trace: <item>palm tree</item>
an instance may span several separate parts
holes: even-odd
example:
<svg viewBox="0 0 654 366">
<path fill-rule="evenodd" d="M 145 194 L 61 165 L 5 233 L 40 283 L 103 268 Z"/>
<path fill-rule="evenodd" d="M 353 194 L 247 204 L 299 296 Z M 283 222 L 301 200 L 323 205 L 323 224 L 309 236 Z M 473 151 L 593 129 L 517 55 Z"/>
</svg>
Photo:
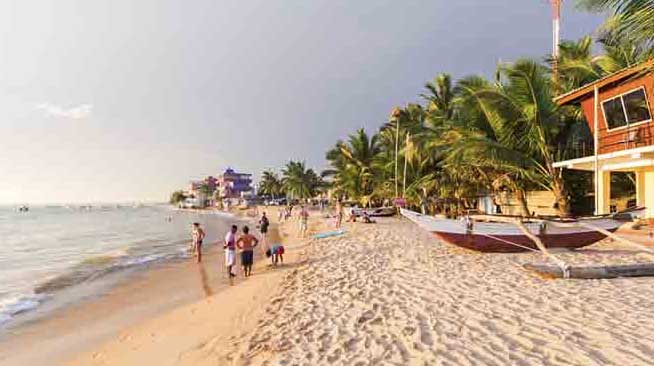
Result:
<svg viewBox="0 0 654 366">
<path fill-rule="evenodd" d="M 602 34 L 598 41 L 603 47 L 604 53 L 596 58 L 595 62 L 602 71 L 604 75 L 613 73 L 625 68 L 634 66 L 638 64 L 654 57 L 654 49 L 651 44 L 635 41 L 624 34 L 613 31 L 607 31 Z"/>
<path fill-rule="evenodd" d="M 292 199 L 304 199 L 313 197 L 321 185 L 321 179 L 315 172 L 313 169 L 307 169 L 305 162 L 290 160 L 282 170 L 282 186 L 287 196 Z"/>
<path fill-rule="evenodd" d="M 170 201 L 171 204 L 176 205 L 183 201 L 186 197 L 184 191 L 180 190 L 176 191 L 171 194 Z"/>
<path fill-rule="evenodd" d="M 602 69 L 597 65 L 597 60 L 592 54 L 593 39 L 589 36 L 585 36 L 577 41 L 572 41 L 568 40 L 562 41 L 559 47 L 559 55 L 558 64 L 559 74 L 557 82 L 558 84 L 558 91 L 563 92 L 567 92 L 600 78 L 602 75 Z M 552 63 L 551 59 L 547 60 Z"/>
<path fill-rule="evenodd" d="M 428 121 L 434 125 L 439 125 L 446 121 L 450 121 L 454 117 L 455 109 L 454 101 L 455 99 L 455 95 L 452 84 L 451 75 L 445 73 L 441 73 L 435 77 L 433 81 L 427 83 L 425 87 L 429 93 L 421 93 L 421 97 L 427 101 Z"/>
<path fill-rule="evenodd" d="M 270 170 L 265 170 L 262 174 L 261 180 L 259 186 L 259 192 L 262 194 L 266 194 L 270 195 L 273 199 L 277 196 L 279 196 L 283 191 L 282 181 L 276 173 Z"/>
<path fill-rule="evenodd" d="M 507 173 L 502 178 L 514 189 L 520 200 L 530 182 L 553 192 L 560 216 L 569 216 L 569 198 L 566 190 L 561 171 L 552 167 L 558 154 L 557 143 L 564 126 L 559 109 L 552 99 L 552 83 L 549 71 L 543 66 L 531 60 L 520 60 L 512 65 L 503 65 L 498 69 L 502 82 L 487 88 L 482 88 L 473 94 L 484 113 L 485 122 L 489 123 L 494 133 L 493 136 L 486 135 L 472 136 L 462 142 L 463 152 L 471 153 L 474 162 L 481 165 L 495 166 L 498 171 Z"/>
<path fill-rule="evenodd" d="M 613 16 L 605 23 L 604 28 L 610 31 L 617 32 L 637 43 L 643 42 L 652 45 L 654 42 L 654 5 L 651 0 L 578 0 L 578 3 L 581 7 L 591 11 L 602 12 L 608 12 Z"/>
<path fill-rule="evenodd" d="M 327 153 L 326 157 L 332 168 L 330 172 L 333 177 L 334 187 L 338 193 L 346 195 L 351 198 L 368 202 L 373 191 L 373 178 L 375 174 L 375 161 L 381 150 L 378 135 L 369 136 L 363 129 L 359 129 L 353 134 L 349 136 L 347 143 L 340 141 L 330 150 Z"/>
</svg>

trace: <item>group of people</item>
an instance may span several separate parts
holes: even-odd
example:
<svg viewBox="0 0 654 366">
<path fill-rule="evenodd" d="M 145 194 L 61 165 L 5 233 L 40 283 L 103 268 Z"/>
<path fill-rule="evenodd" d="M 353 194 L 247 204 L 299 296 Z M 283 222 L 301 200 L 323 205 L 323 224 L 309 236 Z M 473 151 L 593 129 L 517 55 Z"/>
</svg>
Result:
<svg viewBox="0 0 654 366">
<path fill-rule="evenodd" d="M 304 238 L 308 230 L 308 223 L 309 213 L 305 206 L 301 204 L 300 211 L 298 215 L 299 219 L 299 230 L 300 236 Z M 289 205 L 279 210 L 279 222 L 284 222 L 290 220 L 292 216 L 294 207 L 293 205 Z"/>
<path fill-rule="evenodd" d="M 234 268 L 236 264 L 237 250 L 240 254 L 240 260 L 244 275 L 247 277 L 251 276 L 254 257 L 254 248 L 260 244 L 260 240 L 255 236 L 250 233 L 250 229 L 246 224 L 242 228 L 242 234 L 237 237 L 238 226 L 233 224 L 225 236 L 223 246 L 225 257 L 225 263 L 230 281 L 235 277 Z M 206 235 L 205 231 L 201 228 L 199 222 L 192 223 L 192 245 L 191 250 L 195 255 L 199 264 L 202 260 L 202 245 Z M 271 244 L 265 251 L 266 256 L 270 258 L 273 266 L 283 262 L 284 247 L 279 244 Z M 259 221 L 259 226 L 261 234 L 261 241 L 266 244 L 266 238 L 270 223 L 264 211 Z"/>
<path fill-rule="evenodd" d="M 340 201 L 337 201 L 335 208 L 335 212 L 334 216 L 335 220 L 335 226 L 337 229 L 341 228 L 346 209 L 345 209 Z M 356 207 L 352 207 L 347 209 L 347 222 L 357 222 L 357 214 L 355 210 Z M 376 221 L 370 217 L 370 215 L 367 210 L 362 210 L 361 215 L 361 219 L 363 223 L 367 223 L 369 224 L 376 223 Z"/>
</svg>

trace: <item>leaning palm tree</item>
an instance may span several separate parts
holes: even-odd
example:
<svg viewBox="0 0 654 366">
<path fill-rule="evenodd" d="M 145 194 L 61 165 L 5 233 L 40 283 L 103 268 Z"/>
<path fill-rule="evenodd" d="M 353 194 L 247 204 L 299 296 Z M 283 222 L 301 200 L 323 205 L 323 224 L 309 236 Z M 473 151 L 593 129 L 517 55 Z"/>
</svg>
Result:
<svg viewBox="0 0 654 366">
<path fill-rule="evenodd" d="M 287 196 L 292 199 L 304 199 L 313 197 L 321 184 L 320 177 L 315 173 L 313 169 L 307 169 L 305 162 L 290 160 L 282 170 L 282 186 Z"/>
</svg>

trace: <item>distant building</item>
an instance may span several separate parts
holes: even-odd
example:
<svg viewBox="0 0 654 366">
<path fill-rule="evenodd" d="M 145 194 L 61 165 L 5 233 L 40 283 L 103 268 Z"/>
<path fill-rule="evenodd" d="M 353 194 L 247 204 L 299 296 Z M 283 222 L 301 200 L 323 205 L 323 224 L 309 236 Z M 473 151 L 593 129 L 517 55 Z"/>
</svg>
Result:
<svg viewBox="0 0 654 366">
<path fill-rule="evenodd" d="M 208 188 L 208 189 L 210 192 L 214 192 L 218 186 L 218 179 L 212 176 L 209 176 L 205 178 L 203 182 Z"/>
<path fill-rule="evenodd" d="M 222 174 L 218 176 L 217 181 L 218 188 L 222 197 L 229 198 L 241 198 L 243 194 L 248 193 L 252 191 L 252 174 L 246 173 L 239 173 L 228 167 Z"/>
</svg>

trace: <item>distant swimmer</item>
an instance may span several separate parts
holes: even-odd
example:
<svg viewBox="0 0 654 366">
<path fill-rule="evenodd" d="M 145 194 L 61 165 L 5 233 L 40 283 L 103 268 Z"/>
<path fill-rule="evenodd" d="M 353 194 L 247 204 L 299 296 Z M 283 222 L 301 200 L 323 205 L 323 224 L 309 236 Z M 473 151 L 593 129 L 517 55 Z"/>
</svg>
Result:
<svg viewBox="0 0 654 366">
<path fill-rule="evenodd" d="M 253 263 L 254 249 L 258 244 L 258 240 L 254 235 L 249 234 L 249 230 L 248 226 L 244 226 L 242 230 L 243 230 L 243 235 L 240 236 L 236 244 L 241 251 L 241 263 L 243 267 L 245 276 L 250 277 Z"/>
<path fill-rule="evenodd" d="M 202 243 L 206 235 L 204 231 L 200 228 L 200 224 L 197 222 L 192 223 L 192 248 L 193 252 L 197 257 L 197 263 L 201 262 L 202 256 Z"/>
</svg>

